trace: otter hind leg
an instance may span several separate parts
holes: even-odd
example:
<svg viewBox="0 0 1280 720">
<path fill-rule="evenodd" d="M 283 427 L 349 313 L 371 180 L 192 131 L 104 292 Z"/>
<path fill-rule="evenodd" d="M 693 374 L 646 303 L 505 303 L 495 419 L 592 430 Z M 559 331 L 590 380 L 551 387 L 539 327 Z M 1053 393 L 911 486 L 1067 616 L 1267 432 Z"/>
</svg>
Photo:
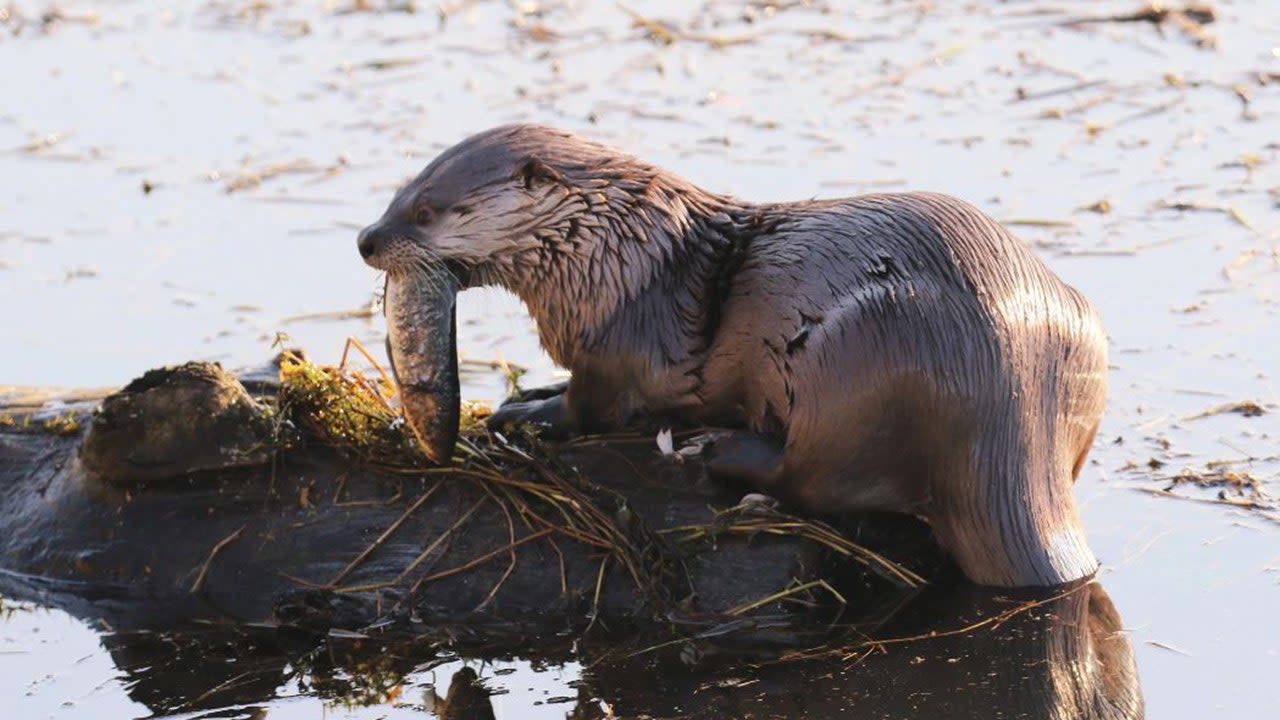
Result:
<svg viewBox="0 0 1280 720">
<path fill-rule="evenodd" d="M 710 450 L 710 456 L 705 467 L 712 476 L 740 480 L 762 491 L 769 491 L 775 488 L 781 473 L 784 451 L 783 442 L 771 436 L 746 430 L 733 430 L 718 434 Z"/>
<path fill-rule="evenodd" d="M 558 395 L 563 395 L 566 391 L 570 382 L 566 380 L 539 387 L 524 390 L 520 390 L 515 394 L 503 401 L 502 405 L 506 405 L 513 402 L 524 402 L 536 400 L 546 400 Z"/>
<path fill-rule="evenodd" d="M 525 424 L 533 425 L 537 430 L 540 437 L 550 440 L 565 440 L 572 434 L 572 425 L 565 410 L 565 398 L 562 385 L 558 394 L 554 392 L 554 385 L 522 393 L 518 399 L 509 399 L 503 402 L 486 421 L 488 429 L 501 432 Z M 523 399 L 533 395 L 535 399 Z"/>
</svg>

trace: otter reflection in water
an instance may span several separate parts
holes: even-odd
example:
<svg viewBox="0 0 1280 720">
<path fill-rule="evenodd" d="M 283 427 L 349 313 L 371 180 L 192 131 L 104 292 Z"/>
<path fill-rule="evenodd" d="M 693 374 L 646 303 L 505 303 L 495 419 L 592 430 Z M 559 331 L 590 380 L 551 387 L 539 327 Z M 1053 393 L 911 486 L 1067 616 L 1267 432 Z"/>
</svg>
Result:
<svg viewBox="0 0 1280 720">
<path fill-rule="evenodd" d="M 725 718 L 1016 718 L 1066 720 L 1138 720 L 1144 711 L 1132 649 L 1115 608 L 1100 585 L 1091 583 L 1063 591 L 1010 598 L 977 588 L 933 587 L 914 598 L 865 641 L 815 659 L 774 661 L 747 667 L 730 658 L 729 669 L 691 672 L 669 656 L 646 652 L 619 662 L 617 645 L 582 641 L 579 660 L 590 669 L 584 675 L 576 705 L 565 711 L 574 720 L 602 720 L 607 717 L 706 720 Z M 495 715 L 488 689 L 501 689 L 502 678 L 479 678 L 468 668 L 454 675 L 444 701 L 434 696 L 434 689 L 413 687 L 430 679 L 421 664 L 431 649 L 408 652 L 380 641 L 356 652 L 332 638 L 327 646 L 283 645 L 284 635 L 247 636 L 242 630 L 203 629 L 189 633 L 107 635 L 103 640 L 126 675 L 129 694 L 159 714 L 270 701 L 293 678 L 320 696 L 340 701 L 369 697 L 368 688 L 390 688 L 406 681 L 400 702 L 413 702 L 424 694 L 440 716 L 454 720 L 487 720 Z M 519 651 L 531 659 L 550 663 L 568 658 L 561 646 L 542 656 L 526 648 Z M 520 717 L 520 708 L 506 699 L 505 717 Z M 345 685 L 334 685 L 333 677 L 346 677 Z"/>
<path fill-rule="evenodd" d="M 866 640 L 820 659 L 779 661 L 714 677 L 662 669 L 658 661 L 641 659 L 625 665 L 602 665 L 588 672 L 582 693 L 603 698 L 618 717 L 787 719 L 808 718 L 983 718 L 1075 720 L 1137 720 L 1145 715 L 1131 643 L 1123 632 L 1120 617 L 1100 584 L 1090 583 L 1065 591 L 1040 596 L 1000 597 L 982 589 L 933 587 L 915 599 Z M 574 720 L 594 720 L 608 716 L 583 701 Z M 1011 614 L 1011 608 L 1036 604 Z"/>
</svg>

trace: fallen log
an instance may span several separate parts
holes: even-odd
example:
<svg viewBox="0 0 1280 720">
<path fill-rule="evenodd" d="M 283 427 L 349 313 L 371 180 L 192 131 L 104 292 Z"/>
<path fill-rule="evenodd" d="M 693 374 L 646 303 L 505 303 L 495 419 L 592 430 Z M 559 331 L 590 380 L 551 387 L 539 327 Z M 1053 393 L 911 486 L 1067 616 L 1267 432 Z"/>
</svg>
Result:
<svg viewBox="0 0 1280 720">
<path fill-rule="evenodd" d="M 451 469 L 415 464 L 392 424 L 380 450 L 364 443 L 387 423 L 375 404 L 298 412 L 306 397 L 279 385 L 277 369 L 232 377 L 211 365 L 190 365 L 151 373 L 116 393 L 0 388 L 0 594 L 60 608 L 106 628 L 103 641 L 127 679 L 130 694 L 160 714 L 247 704 L 272 698 L 284 681 L 297 677 L 321 694 L 379 702 L 446 646 L 466 657 L 523 656 L 547 663 L 574 658 L 586 668 L 571 717 L 828 717 L 858 706 L 864 715 L 1140 718 L 1143 711 L 1132 652 L 1115 609 L 1096 583 L 1018 595 L 963 586 L 924 528 L 909 518 L 865 516 L 836 528 L 741 501 L 741 492 L 709 482 L 697 453 L 662 453 L 648 436 L 612 436 L 549 447 L 497 437 L 465 437 Z M 493 718 L 484 684 L 465 667 L 443 697 L 428 697 L 441 718 Z M 942 582 L 920 589 L 921 574 Z"/>
<path fill-rule="evenodd" d="M 223 618 L 357 628 L 380 622 L 428 618 L 434 622 L 487 619 L 571 629 L 593 624 L 774 613 L 796 602 L 833 604 L 838 594 L 821 578 L 832 550 L 850 554 L 903 588 L 919 584 L 918 575 L 820 525 L 758 506 L 736 508 L 741 493 L 711 483 L 697 458 L 660 454 L 651 438 L 619 435 L 545 449 L 489 438 L 468 460 L 448 469 L 414 466 L 395 458 L 353 454 L 318 439 L 280 406 L 269 378 L 256 377 L 257 398 L 216 365 L 195 364 L 150 372 L 116 393 L 95 398 L 4 390 L 0 442 L 0 591 L 86 614 L 109 598 L 120 610 L 109 619 L 116 627 L 155 627 L 157 622 Z M 138 607 L 136 619 L 122 610 Z"/>
</svg>

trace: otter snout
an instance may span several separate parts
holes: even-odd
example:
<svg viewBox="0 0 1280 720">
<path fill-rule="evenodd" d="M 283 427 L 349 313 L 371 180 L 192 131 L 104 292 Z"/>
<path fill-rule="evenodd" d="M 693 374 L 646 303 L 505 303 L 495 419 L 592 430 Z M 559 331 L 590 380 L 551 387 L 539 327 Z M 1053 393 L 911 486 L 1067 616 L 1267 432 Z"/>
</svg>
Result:
<svg viewBox="0 0 1280 720">
<path fill-rule="evenodd" d="M 383 218 L 360 231 L 357 238 L 357 249 L 367 265 L 379 270 L 388 271 L 393 270 L 397 263 L 405 260 L 408 248 L 412 243 L 405 235 L 404 230 L 395 223 L 389 223 Z"/>
<path fill-rule="evenodd" d="M 367 261 L 377 252 L 381 244 L 380 237 L 382 233 L 382 229 L 379 222 L 366 227 L 359 232 L 357 240 L 357 244 L 359 252 L 362 258 Z"/>
</svg>

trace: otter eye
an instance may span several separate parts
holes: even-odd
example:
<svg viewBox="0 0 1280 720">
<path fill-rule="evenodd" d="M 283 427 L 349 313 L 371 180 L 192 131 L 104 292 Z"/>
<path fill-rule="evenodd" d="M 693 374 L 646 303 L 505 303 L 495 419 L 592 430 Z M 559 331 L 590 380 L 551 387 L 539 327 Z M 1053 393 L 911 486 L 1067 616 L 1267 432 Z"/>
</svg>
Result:
<svg viewBox="0 0 1280 720">
<path fill-rule="evenodd" d="M 429 223 L 435 215 L 429 207 L 422 207 L 417 209 L 415 215 L 415 222 L 419 225 L 425 225 Z"/>
</svg>

